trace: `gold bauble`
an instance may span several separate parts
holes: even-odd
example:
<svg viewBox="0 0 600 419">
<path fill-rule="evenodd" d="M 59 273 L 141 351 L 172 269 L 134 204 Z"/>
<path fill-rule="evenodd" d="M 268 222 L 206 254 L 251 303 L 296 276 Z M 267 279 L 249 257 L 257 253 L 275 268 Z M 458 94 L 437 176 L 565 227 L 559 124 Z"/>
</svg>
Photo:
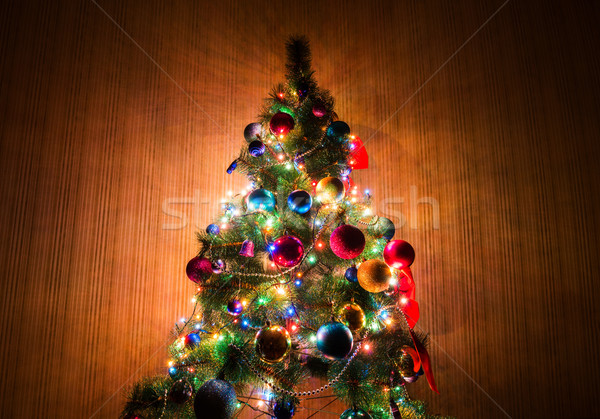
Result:
<svg viewBox="0 0 600 419">
<path fill-rule="evenodd" d="M 350 330 L 355 331 L 359 330 L 363 328 L 365 324 L 365 315 L 362 309 L 358 304 L 354 303 L 346 303 L 342 308 L 340 312 L 340 316 L 343 322 Z"/>
<path fill-rule="evenodd" d="M 257 334 L 255 340 L 255 345 L 256 351 L 261 360 L 270 364 L 280 362 L 289 353 L 291 346 L 291 339 L 287 330 L 280 326 L 264 326 Z"/>
<path fill-rule="evenodd" d="M 388 289 L 390 280 L 392 275 L 389 267 L 382 261 L 378 259 L 370 259 L 361 264 L 358 269 L 357 275 L 360 286 L 367 291 L 373 293 L 378 293 Z"/>
<path fill-rule="evenodd" d="M 345 194 L 345 190 L 343 182 L 339 179 L 334 177 L 326 177 L 319 181 L 316 187 L 316 195 L 322 203 L 328 204 L 333 203 L 340 201 L 344 198 Z"/>
</svg>

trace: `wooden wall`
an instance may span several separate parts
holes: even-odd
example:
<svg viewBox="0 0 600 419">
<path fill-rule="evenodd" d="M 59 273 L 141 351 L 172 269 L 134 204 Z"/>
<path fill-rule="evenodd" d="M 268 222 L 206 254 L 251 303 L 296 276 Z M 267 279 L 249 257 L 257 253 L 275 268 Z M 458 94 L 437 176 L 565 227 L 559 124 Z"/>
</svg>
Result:
<svg viewBox="0 0 600 419">
<path fill-rule="evenodd" d="M 182 270 L 195 251 L 194 232 L 209 222 L 225 192 L 246 186 L 241 175 L 226 176 L 225 169 L 243 143 L 242 128 L 253 119 L 264 95 L 283 76 L 284 40 L 292 32 L 310 36 L 318 80 L 336 96 L 338 113 L 366 142 L 372 167 L 354 174 L 358 185 L 371 188 L 378 212 L 405 224 L 396 235 L 412 242 L 418 253 L 415 270 L 422 313 L 420 326 L 431 332 L 433 360 L 442 395 L 432 396 L 422 379 L 410 388 L 414 395 L 430 401 L 435 412 L 470 418 L 600 417 L 599 390 L 599 213 L 600 5 L 597 1 L 338 1 L 216 1 L 112 0 L 57 2 L 24 0 L 0 5 L 0 321 L 0 416 L 8 418 L 115 418 L 123 402 L 122 389 L 144 374 L 165 370 L 165 344 L 175 321 L 188 312 L 193 289 Z M 185 228 L 164 229 L 178 220 L 163 213 L 164 204 L 187 215 Z M 416 203 L 425 196 L 439 205 L 439 225 L 435 223 L 433 206 Z M 340 413 L 343 407 L 331 404 L 326 410 Z M 337 417 L 323 412 L 317 418 Z"/>
</svg>

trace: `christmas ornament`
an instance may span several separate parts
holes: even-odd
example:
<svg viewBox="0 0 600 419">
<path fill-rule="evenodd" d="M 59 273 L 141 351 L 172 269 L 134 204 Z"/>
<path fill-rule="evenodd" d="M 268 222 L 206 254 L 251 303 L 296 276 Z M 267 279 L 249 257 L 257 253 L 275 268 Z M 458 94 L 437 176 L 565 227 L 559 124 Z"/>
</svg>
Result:
<svg viewBox="0 0 600 419">
<path fill-rule="evenodd" d="M 358 281 L 361 287 L 367 291 L 372 293 L 376 293 L 384 291 L 388 288 L 391 277 L 391 272 L 389 267 L 382 261 L 378 259 L 371 259 L 364 262 L 359 266 L 357 274 Z"/>
<path fill-rule="evenodd" d="M 170 368 L 169 366 L 168 372 L 169 376 L 173 379 L 175 379 L 182 375 L 182 372 L 175 366 L 171 366 Z"/>
<path fill-rule="evenodd" d="M 230 164 L 226 171 L 229 174 L 233 173 L 237 166 L 237 159 Z"/>
<path fill-rule="evenodd" d="M 321 326 L 317 332 L 317 347 L 326 357 L 334 359 L 343 359 L 351 352 L 353 344 L 353 337 L 351 331 L 342 323 L 331 321 Z"/>
<path fill-rule="evenodd" d="M 361 409 L 355 408 L 345 410 L 340 417 L 340 419 L 371 419 L 371 417 L 368 413 Z"/>
<path fill-rule="evenodd" d="M 379 217 L 375 225 L 375 234 L 386 239 L 388 241 L 392 239 L 395 233 L 395 227 L 392 221 L 387 218 L 383 217 Z"/>
<path fill-rule="evenodd" d="M 340 316 L 343 322 L 351 331 L 355 331 L 359 330 L 363 328 L 365 323 L 365 315 L 363 310 L 358 304 L 354 303 L 346 303 L 342 308 L 340 312 Z"/>
<path fill-rule="evenodd" d="M 218 225 L 216 224 L 209 224 L 206 229 L 206 232 L 210 235 L 217 235 L 220 233 L 220 229 Z"/>
<path fill-rule="evenodd" d="M 197 419 L 215 418 L 216 419 L 230 419 L 233 415 L 236 409 L 237 397 L 234 389 L 228 382 L 217 379 L 213 379 L 204 383 L 199 389 L 196 394 L 194 402 L 194 411 Z"/>
<path fill-rule="evenodd" d="M 293 129 L 295 124 L 292 116 L 286 113 L 282 112 L 278 112 L 273 115 L 270 121 L 270 131 L 275 135 L 285 135 L 289 133 Z"/>
<path fill-rule="evenodd" d="M 194 333 L 189 333 L 191 334 L 186 335 L 184 339 L 185 348 L 186 347 L 190 349 L 194 348 L 200 344 L 201 340 L 200 336 L 198 334 Z"/>
<path fill-rule="evenodd" d="M 295 190 L 288 195 L 287 201 L 288 207 L 294 212 L 300 214 L 304 214 L 311 210 L 312 202 L 312 198 L 310 194 L 306 191 L 302 190 Z"/>
<path fill-rule="evenodd" d="M 244 308 L 242 303 L 237 299 L 233 299 L 227 303 L 227 310 L 229 314 L 233 316 L 237 316 L 242 313 L 243 309 Z"/>
<path fill-rule="evenodd" d="M 345 195 L 344 184 L 340 179 L 333 177 L 326 177 L 319 181 L 316 187 L 316 194 L 320 201 L 326 204 L 331 203 L 339 201 L 343 199 Z"/>
<path fill-rule="evenodd" d="M 295 410 L 295 406 L 292 401 L 286 400 L 281 399 L 276 401 L 273 406 L 273 411 L 275 419 L 290 419 L 294 416 Z"/>
<path fill-rule="evenodd" d="M 309 90 L 309 86 L 307 82 L 304 80 L 300 80 L 297 85 L 297 89 L 296 89 L 299 99 L 301 100 L 305 99 L 308 94 Z"/>
<path fill-rule="evenodd" d="M 388 243 L 385 248 L 383 254 L 384 259 L 388 266 L 397 269 L 407 268 L 414 262 L 415 256 L 415 252 L 412 246 L 407 242 L 403 240 L 393 240 Z"/>
<path fill-rule="evenodd" d="M 349 145 L 351 152 L 348 162 L 350 166 L 353 170 L 367 169 L 369 162 L 368 154 L 361 139 L 356 136 L 351 136 L 351 139 Z"/>
<path fill-rule="evenodd" d="M 347 269 L 345 273 L 345 278 L 350 282 L 355 283 L 358 281 L 357 274 L 357 268 L 354 266 L 352 266 Z"/>
<path fill-rule="evenodd" d="M 415 367 L 415 363 L 413 358 L 407 350 L 406 352 L 403 348 L 402 354 L 400 358 L 398 368 L 401 375 L 404 379 L 416 376 Z"/>
<path fill-rule="evenodd" d="M 258 157 L 263 155 L 265 151 L 265 145 L 259 140 L 255 140 L 250 143 L 248 147 L 249 151 L 249 154 L 254 157 Z"/>
<path fill-rule="evenodd" d="M 297 152 L 294 158 L 294 163 L 298 169 L 303 169 L 305 166 L 305 159 L 302 154 L 298 153 Z"/>
<path fill-rule="evenodd" d="M 295 237 L 287 235 L 289 236 L 283 236 L 277 239 L 273 244 L 273 251 L 272 249 L 273 261 L 278 265 L 284 267 L 293 267 L 300 263 L 304 254 L 304 250 L 302 242 Z"/>
<path fill-rule="evenodd" d="M 212 272 L 215 274 L 221 274 L 225 268 L 225 264 L 220 258 L 212 263 Z"/>
<path fill-rule="evenodd" d="M 321 103 L 317 103 L 313 105 L 312 111 L 313 115 L 319 118 L 320 118 L 326 115 L 326 110 L 325 106 Z"/>
<path fill-rule="evenodd" d="M 242 244 L 239 254 L 240 255 L 246 257 L 254 257 L 254 243 L 250 240 L 245 240 Z"/>
<path fill-rule="evenodd" d="M 343 140 L 345 136 L 350 135 L 350 128 L 346 122 L 340 121 L 336 121 L 331 123 L 328 127 L 326 131 L 326 135 L 329 139 L 339 141 Z"/>
<path fill-rule="evenodd" d="M 343 259 L 353 259 L 359 256 L 364 250 L 366 241 L 364 235 L 361 230 L 354 226 L 345 224 L 338 227 L 333 231 L 330 237 L 330 245 L 331 249 L 335 255 Z"/>
<path fill-rule="evenodd" d="M 168 400 L 174 403 L 178 404 L 182 404 L 188 401 L 192 397 L 193 393 L 193 389 L 191 385 L 188 381 L 184 380 L 177 380 L 173 385 L 170 390 L 168 394 Z"/>
<path fill-rule="evenodd" d="M 260 123 L 254 122 L 256 123 L 251 123 L 246 126 L 244 130 L 244 137 L 248 143 L 261 138 L 263 131 L 262 132 L 262 127 Z"/>
<path fill-rule="evenodd" d="M 275 207 L 276 203 L 274 195 L 269 191 L 265 189 L 261 188 L 253 191 L 248 195 L 246 199 L 248 211 L 256 211 L 260 210 L 269 211 L 273 211 Z"/>
<path fill-rule="evenodd" d="M 188 263 L 186 267 L 186 273 L 189 279 L 196 283 L 198 283 L 209 278 L 212 274 L 212 265 L 209 259 L 202 257 L 193 257 Z"/>
<path fill-rule="evenodd" d="M 257 354 L 262 361 L 268 363 L 276 363 L 284 359 L 289 352 L 291 347 L 291 339 L 289 333 L 285 328 L 278 326 L 264 326 L 257 334 L 255 338 L 255 347 Z"/>
</svg>

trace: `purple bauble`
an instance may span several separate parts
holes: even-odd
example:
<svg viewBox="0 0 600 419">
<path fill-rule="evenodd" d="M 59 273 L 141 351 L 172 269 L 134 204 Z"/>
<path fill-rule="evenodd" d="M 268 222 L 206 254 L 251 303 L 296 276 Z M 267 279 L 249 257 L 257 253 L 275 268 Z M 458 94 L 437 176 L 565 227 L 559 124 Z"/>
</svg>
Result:
<svg viewBox="0 0 600 419">
<path fill-rule="evenodd" d="M 312 111 L 313 115 L 319 118 L 320 118 L 326 115 L 326 109 L 324 105 L 320 103 L 318 103 L 313 106 Z"/>
<path fill-rule="evenodd" d="M 415 256 L 415 252 L 412 246 L 407 242 L 403 240 L 391 240 L 386 246 L 384 250 L 383 255 L 385 262 L 390 268 L 401 269 L 409 267 L 414 262 Z"/>
<path fill-rule="evenodd" d="M 364 235 L 360 229 L 351 225 L 341 225 L 333 231 L 330 237 L 330 247 L 334 254 L 343 259 L 353 259 L 359 256 L 363 252 L 366 243 Z"/>
<path fill-rule="evenodd" d="M 190 280 L 196 283 L 198 283 L 209 278 L 213 272 L 212 268 L 212 264 L 209 259 L 201 257 L 193 257 L 188 263 L 186 267 L 186 273 Z"/>
<path fill-rule="evenodd" d="M 252 141 L 260 139 L 262 136 L 262 127 L 260 123 L 251 123 L 245 127 L 244 132 L 244 137 L 248 143 L 252 142 Z"/>
<path fill-rule="evenodd" d="M 270 128 L 271 132 L 275 135 L 285 135 L 289 133 L 293 129 L 295 124 L 292 116 L 286 113 L 282 112 L 278 112 L 274 115 L 273 115 L 270 121 Z"/>
<path fill-rule="evenodd" d="M 273 244 L 274 249 L 272 252 L 274 262 L 279 266 L 288 267 L 293 267 L 300 263 L 304 254 L 304 250 L 302 242 L 295 237 L 287 235 L 289 236 L 283 236 L 277 239 Z"/>
<path fill-rule="evenodd" d="M 229 314 L 233 316 L 237 316 L 241 314 L 243 310 L 243 304 L 237 299 L 232 299 L 227 305 L 227 310 Z"/>
</svg>

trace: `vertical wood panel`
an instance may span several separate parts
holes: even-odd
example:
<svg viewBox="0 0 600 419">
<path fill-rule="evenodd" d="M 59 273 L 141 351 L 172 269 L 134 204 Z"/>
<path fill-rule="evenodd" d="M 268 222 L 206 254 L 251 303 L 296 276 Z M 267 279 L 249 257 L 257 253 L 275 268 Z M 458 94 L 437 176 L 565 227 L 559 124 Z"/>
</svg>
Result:
<svg viewBox="0 0 600 419">
<path fill-rule="evenodd" d="M 511 1 L 438 72 L 441 65 L 502 5 L 502 1 L 299 2 L 187 2 L 98 0 L 132 40 L 91 1 L 55 3 L 29 1 L 4 4 L 0 12 L 0 163 L 3 171 L 0 180 L 0 317 L 4 327 L 0 339 L 0 410 L 3 417 L 116 417 L 123 402 L 122 388 L 143 375 L 164 371 L 165 345 L 173 323 L 190 309 L 189 300 L 193 290 L 183 274 L 184 263 L 195 253 L 194 232 L 209 222 L 225 192 L 246 186 L 243 177 L 225 175 L 225 169 L 243 143 L 241 131 L 253 119 L 270 87 L 283 78 L 284 38 L 302 32 L 311 38 L 318 81 L 336 97 L 338 112 L 367 143 L 372 168 L 355 173 L 356 183 L 373 191 L 377 210 L 402 225 L 396 235 L 414 243 L 418 254 L 415 270 L 422 313 L 421 327 L 431 332 L 434 363 L 442 395 L 433 397 L 422 381 L 410 387 L 413 394 L 431 402 L 434 411 L 461 417 L 505 417 L 498 405 L 513 417 L 600 417 L 595 397 L 598 392 L 599 255 L 598 116 L 600 112 L 598 3 L 589 1 L 533 2 Z M 161 227 L 176 220 L 162 213 L 163 202 L 170 198 L 191 198 L 196 204 L 171 205 L 189 216 L 187 227 L 168 231 Z M 414 205 L 423 196 L 439 202 L 440 228 L 435 230 L 430 205 Z M 326 409 L 341 413 L 338 403 Z"/>
</svg>

